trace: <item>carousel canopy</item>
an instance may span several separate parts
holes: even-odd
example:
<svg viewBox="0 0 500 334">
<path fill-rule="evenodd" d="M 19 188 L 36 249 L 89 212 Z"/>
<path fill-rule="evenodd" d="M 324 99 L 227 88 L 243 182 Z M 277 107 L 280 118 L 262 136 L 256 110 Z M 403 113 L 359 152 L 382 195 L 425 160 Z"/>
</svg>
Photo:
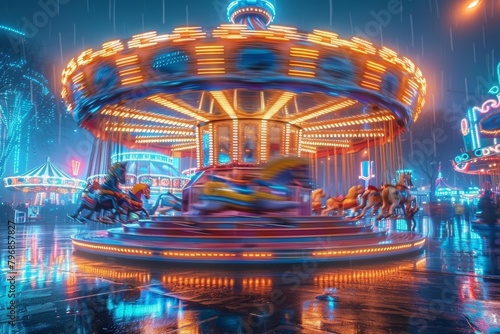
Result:
<svg viewBox="0 0 500 334">
<path fill-rule="evenodd" d="M 15 176 L 4 178 L 4 184 L 5 188 L 15 191 L 30 192 L 38 193 L 43 192 L 64 193 L 74 193 L 83 190 L 86 186 L 86 182 L 83 180 L 73 178 L 68 175 L 59 168 L 50 162 L 50 158 L 48 158 L 46 163 L 27 172 L 20 176 Z"/>
</svg>

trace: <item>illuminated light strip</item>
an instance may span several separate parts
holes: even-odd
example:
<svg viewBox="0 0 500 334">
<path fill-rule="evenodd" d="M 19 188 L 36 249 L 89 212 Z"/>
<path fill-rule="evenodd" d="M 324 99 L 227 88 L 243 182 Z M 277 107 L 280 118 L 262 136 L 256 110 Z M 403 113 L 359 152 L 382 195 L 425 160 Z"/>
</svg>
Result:
<svg viewBox="0 0 500 334">
<path fill-rule="evenodd" d="M 289 65 L 290 63 L 290 67 L 298 67 L 305 68 L 316 69 L 317 67 L 315 63 L 313 62 L 298 61 L 298 60 L 291 59 Z"/>
<path fill-rule="evenodd" d="M 285 127 L 285 156 L 288 156 L 290 153 L 290 138 L 291 126 L 288 122 Z"/>
<path fill-rule="evenodd" d="M 190 143 L 195 141 L 195 138 L 169 138 L 163 137 L 165 138 L 153 138 L 149 139 L 143 138 L 145 139 L 135 139 L 135 143 L 141 144 L 156 143 L 170 143 L 174 142 L 176 143 L 183 142 Z"/>
<path fill-rule="evenodd" d="M 264 162 L 267 161 L 267 153 L 268 133 L 268 125 L 267 120 L 262 119 L 261 124 L 261 130 L 260 128 L 261 134 L 261 150 L 260 154 L 261 154 L 260 158 L 260 162 Z"/>
<path fill-rule="evenodd" d="M 233 137 L 233 144 L 232 157 L 233 161 L 240 161 L 239 158 L 238 154 L 239 152 L 239 140 L 238 142 L 239 134 L 239 122 L 236 118 L 232 123 Z"/>
<path fill-rule="evenodd" d="M 209 125 L 209 133 L 208 131 L 209 139 L 209 165 L 213 165 L 214 163 L 214 151 L 215 149 L 214 144 L 214 140 L 213 125 L 211 122 Z"/>
<path fill-rule="evenodd" d="M 317 153 L 317 149 L 311 149 L 305 148 L 301 148 L 299 152 L 300 153 L 304 152 L 306 153 L 315 154 Z"/>
<path fill-rule="evenodd" d="M 271 257 L 274 255 L 271 253 L 243 253 L 242 256 L 245 257 L 258 257 L 262 258 Z"/>
<path fill-rule="evenodd" d="M 306 144 L 303 144 L 302 147 L 306 149 L 316 150 L 318 148 L 315 146 L 310 146 Z"/>
<path fill-rule="evenodd" d="M 130 41 L 128 43 L 128 48 L 130 49 L 137 48 L 141 48 L 153 46 L 157 44 L 157 42 L 153 40 L 152 39 L 157 36 L 157 32 L 156 31 L 152 31 L 137 35 L 134 35 Z"/>
<path fill-rule="evenodd" d="M 149 121 L 176 126 L 188 128 L 193 128 L 194 124 L 185 122 L 185 121 L 179 118 L 172 117 L 168 117 L 158 114 L 154 113 L 150 113 L 146 114 L 145 112 L 135 109 L 131 109 L 119 106 L 112 109 L 110 108 L 106 108 L 100 112 L 103 115 L 108 115 L 116 117 L 143 120 Z"/>
<path fill-rule="evenodd" d="M 133 64 L 136 64 L 139 60 L 138 55 L 130 55 L 132 56 L 128 56 L 120 58 L 115 61 L 116 65 L 120 67 L 121 66 Z"/>
<path fill-rule="evenodd" d="M 298 138 L 298 155 L 300 158 L 300 154 L 302 150 L 303 133 L 303 130 L 301 129 L 299 129 Z"/>
<path fill-rule="evenodd" d="M 222 91 L 213 91 L 211 93 L 214 98 L 226 113 L 231 119 L 237 119 L 237 117 L 235 111 L 226 97 Z"/>
<path fill-rule="evenodd" d="M 312 49 L 308 49 L 295 47 L 291 47 L 290 50 L 290 54 L 295 53 L 293 54 L 297 54 L 310 55 L 317 56 L 319 55 L 319 51 Z"/>
<path fill-rule="evenodd" d="M 123 86 L 128 85 L 139 83 L 143 81 L 143 77 L 141 76 L 137 76 L 135 77 L 131 77 L 122 80 L 122 84 Z"/>
<path fill-rule="evenodd" d="M 118 53 L 124 50 L 124 46 L 122 42 L 119 40 L 113 40 L 102 44 L 102 49 L 100 55 L 102 57 L 109 57 Z"/>
<path fill-rule="evenodd" d="M 399 58 L 398 57 L 397 53 L 391 49 L 390 49 L 386 47 L 382 47 L 378 52 L 380 57 L 384 60 L 390 63 L 395 64 L 396 64 L 395 59 Z"/>
<path fill-rule="evenodd" d="M 424 240 L 417 243 L 409 243 L 401 245 L 395 246 L 380 247 L 351 250 L 339 250 L 335 251 L 333 250 L 317 252 L 313 252 L 311 256 L 325 256 L 330 257 L 350 255 L 359 255 L 367 253 L 381 253 L 389 251 L 395 251 L 403 249 L 413 248 L 422 244 L 426 241 Z"/>
<path fill-rule="evenodd" d="M 223 58 L 207 58 L 205 59 L 198 59 L 197 62 L 198 65 L 212 65 L 223 64 L 225 63 L 225 59 Z"/>
<path fill-rule="evenodd" d="M 201 75 L 208 75 L 213 74 L 211 75 L 220 74 L 225 74 L 225 68 L 214 68 L 200 69 L 199 67 L 198 72 L 198 74 Z"/>
<path fill-rule="evenodd" d="M 114 163 L 121 161 L 147 161 L 164 163 L 173 165 L 173 158 L 162 154 L 147 152 L 122 152 L 124 153 L 114 154 L 111 157 L 111 162 Z"/>
<path fill-rule="evenodd" d="M 180 151 L 191 150 L 196 149 L 197 147 L 196 143 L 195 143 L 191 145 L 182 146 L 178 147 L 171 147 L 172 152 Z"/>
<path fill-rule="evenodd" d="M 395 119 L 394 115 L 385 111 L 380 111 L 366 115 L 359 115 L 347 117 L 330 121 L 323 121 L 314 123 L 302 128 L 306 131 L 311 131 L 321 130 L 339 127 L 356 125 L 359 124 L 367 124 L 381 122 L 390 121 Z"/>
<path fill-rule="evenodd" d="M 204 252 L 181 251 L 180 251 L 168 251 L 162 252 L 162 255 L 172 257 L 236 257 L 236 253 L 224 253 L 212 252 L 208 253 Z"/>
<path fill-rule="evenodd" d="M 154 254 L 150 251 L 145 251 L 140 249 L 132 248 L 126 248 L 122 246 L 103 246 L 72 240 L 73 244 L 78 246 L 91 249 L 105 251 L 110 251 L 118 253 L 126 254 L 147 255 L 151 255 Z"/>
<path fill-rule="evenodd" d="M 382 79 L 379 77 L 381 76 L 376 76 L 369 73 L 366 73 L 365 71 L 364 78 L 370 80 L 377 82 L 375 83 L 377 84 L 382 82 Z"/>
<path fill-rule="evenodd" d="M 139 139 L 168 139 L 168 140 L 172 139 L 179 142 L 189 142 L 195 139 L 195 137 L 188 138 L 184 133 L 182 136 L 183 137 L 175 137 L 157 136 L 159 137 L 145 136 L 139 135 L 134 138 Z M 194 136 L 194 132 L 193 130 L 193 135 L 191 136 Z M 138 153 L 133 153 L 136 154 Z"/>
<path fill-rule="evenodd" d="M 358 37 L 352 37 L 351 41 L 352 40 L 358 46 L 364 47 L 362 51 L 367 54 L 370 54 L 375 55 L 377 51 L 377 50 L 373 45 L 372 43 L 362 39 Z"/>
<path fill-rule="evenodd" d="M 134 68 L 129 68 L 122 70 L 119 71 L 119 75 L 122 76 L 126 76 L 132 74 L 138 73 L 142 71 L 141 70 L 140 67 L 132 67 Z"/>
<path fill-rule="evenodd" d="M 201 142 L 200 136 L 201 128 L 199 127 L 197 127 L 195 131 L 196 137 L 196 146 L 197 144 L 196 151 L 196 156 L 197 168 L 201 168 L 202 167 L 201 158 L 202 148 L 203 146 Z"/>
<path fill-rule="evenodd" d="M 370 69 L 376 72 L 383 73 L 386 71 L 386 67 L 382 65 L 369 60 L 366 63 L 366 68 Z"/>
<path fill-rule="evenodd" d="M 263 118 L 264 119 L 268 120 L 284 107 L 295 95 L 297 94 L 289 92 L 284 92 L 273 105 L 268 110 L 264 115 Z"/>
<path fill-rule="evenodd" d="M 358 102 L 354 100 L 347 100 L 331 105 L 325 108 L 301 117 L 294 119 L 289 122 L 290 124 L 294 124 L 301 123 L 310 119 L 318 117 L 326 114 L 331 112 L 346 108 L 356 104 Z"/>
<path fill-rule="evenodd" d="M 173 149 L 182 149 L 180 148 L 184 149 L 185 147 L 192 146 L 195 144 L 193 139 L 189 144 L 175 144 L 170 147 Z"/>
<path fill-rule="evenodd" d="M 307 140 L 309 138 L 357 138 L 378 137 L 382 137 L 386 136 L 385 132 L 381 129 L 377 130 L 345 130 L 336 132 L 332 131 L 321 133 L 316 132 L 309 134 L 304 134 L 303 140 Z"/>
<path fill-rule="evenodd" d="M 380 88 L 380 86 L 363 80 L 361 83 L 361 87 L 362 85 L 363 87 L 375 90 L 379 90 Z"/>
<path fill-rule="evenodd" d="M 73 83 L 77 84 L 83 81 L 83 73 L 81 72 L 79 73 L 72 78 Z"/>
<path fill-rule="evenodd" d="M 159 95 L 153 95 L 155 96 L 148 97 L 148 100 L 155 102 L 166 107 L 183 114 L 187 116 L 195 119 L 199 121 L 206 122 L 208 121 L 208 119 L 198 114 L 198 111 L 192 111 L 186 108 L 175 103 L 164 98 Z"/>
<path fill-rule="evenodd" d="M 106 126 L 105 131 L 131 132 L 155 133 L 167 134 L 182 135 L 188 135 L 192 134 L 192 130 L 187 130 L 175 129 L 177 130 L 165 129 L 164 127 L 154 126 L 147 126 L 149 125 L 141 126 L 133 124 L 119 123 L 114 123 L 110 126 Z"/>
<path fill-rule="evenodd" d="M 294 76 L 303 77 L 313 78 L 316 76 L 315 72 L 305 71 L 298 70 L 294 70 L 290 69 L 288 73 L 290 76 Z"/>
<path fill-rule="evenodd" d="M 93 55 L 93 49 L 87 49 L 80 54 L 77 59 L 77 65 L 79 66 L 83 66 L 88 64 L 92 62 L 94 58 Z"/>
<path fill-rule="evenodd" d="M 349 144 L 341 143 L 337 142 L 319 141 L 312 141 L 304 140 L 304 145 L 309 145 L 313 147 L 317 147 L 321 146 L 326 147 L 335 147 L 348 148 L 352 146 Z"/>
</svg>

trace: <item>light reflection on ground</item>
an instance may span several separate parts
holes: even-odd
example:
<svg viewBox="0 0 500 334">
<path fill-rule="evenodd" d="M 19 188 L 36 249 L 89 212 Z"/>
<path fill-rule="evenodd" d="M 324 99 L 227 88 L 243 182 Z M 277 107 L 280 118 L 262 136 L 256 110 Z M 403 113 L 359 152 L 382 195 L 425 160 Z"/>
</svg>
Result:
<svg viewBox="0 0 500 334">
<path fill-rule="evenodd" d="M 487 234 L 472 232 L 469 222 L 418 217 L 416 230 L 429 236 L 424 252 L 401 258 L 350 263 L 318 264 L 310 260 L 291 265 L 249 267 L 245 266 L 188 266 L 154 263 L 118 261 L 111 258 L 93 257 L 73 253 L 70 238 L 74 234 L 104 227 L 97 224 L 81 225 L 68 222 L 41 222 L 18 225 L 16 233 L 16 261 L 19 269 L 16 277 L 17 311 L 18 318 L 16 330 L 20 333 L 302 333 L 493 333 L 500 330 L 500 297 L 500 277 L 498 273 L 498 245 L 490 246 Z M 398 230 L 405 230 L 409 227 L 405 220 L 377 222 L 378 226 Z M 0 326 L 0 333 L 9 333 L 12 329 L 3 316 Z M 7 274 L 7 256 L 2 256 L 1 263 L 3 272 Z M 2 309 L 10 301 L 7 294 L 2 293 Z M 7 228 L 3 223 L 0 232 L 7 236 Z M 7 238 L 2 238 L 2 247 L 6 250 Z"/>
</svg>

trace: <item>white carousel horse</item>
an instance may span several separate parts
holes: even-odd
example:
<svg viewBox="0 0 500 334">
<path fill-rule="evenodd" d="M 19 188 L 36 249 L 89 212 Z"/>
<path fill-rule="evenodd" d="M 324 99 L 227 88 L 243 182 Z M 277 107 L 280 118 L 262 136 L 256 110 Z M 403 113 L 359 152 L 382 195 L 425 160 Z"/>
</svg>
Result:
<svg viewBox="0 0 500 334">
<path fill-rule="evenodd" d="M 342 198 L 337 198 L 331 197 L 327 199 L 326 204 L 327 207 L 322 211 L 321 215 L 327 215 L 333 211 L 337 211 L 341 215 L 346 210 L 352 209 L 358 206 L 358 196 L 363 193 L 363 187 L 359 185 L 351 187 L 348 192 L 346 196 Z"/>
<path fill-rule="evenodd" d="M 406 218 L 411 218 L 419 209 L 416 204 L 416 198 L 411 195 L 409 187 L 413 186 L 411 179 L 411 173 L 401 173 L 398 184 L 394 185 L 386 184 L 382 190 L 382 196 L 383 204 L 381 210 L 381 214 L 377 217 L 377 221 L 383 218 L 394 217 L 394 212 L 397 207 L 401 207 L 402 208 Z"/>
<path fill-rule="evenodd" d="M 361 196 L 361 204 L 354 209 L 355 213 L 356 212 L 361 209 L 362 209 L 360 213 L 356 215 L 356 218 L 363 218 L 367 210 L 371 209 L 374 216 L 378 210 L 382 205 L 383 203 L 381 195 L 381 191 L 377 188 L 375 186 L 369 185 Z"/>
<path fill-rule="evenodd" d="M 321 198 L 327 197 L 326 196 L 326 195 L 323 190 L 324 189 L 319 188 L 314 190 L 313 189 L 311 196 L 312 212 L 316 214 L 320 214 L 322 209 L 322 202 Z"/>
</svg>

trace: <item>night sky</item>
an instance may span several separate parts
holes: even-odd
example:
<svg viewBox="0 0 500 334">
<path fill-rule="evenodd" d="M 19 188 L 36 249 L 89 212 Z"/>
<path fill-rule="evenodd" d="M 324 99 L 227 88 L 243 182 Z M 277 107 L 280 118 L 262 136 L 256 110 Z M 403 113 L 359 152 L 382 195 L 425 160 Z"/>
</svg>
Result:
<svg viewBox="0 0 500 334">
<path fill-rule="evenodd" d="M 475 10 L 464 10 L 470 0 L 377 0 L 357 1 L 335 0 L 275 0 L 277 14 L 274 24 L 294 26 L 305 31 L 311 31 L 316 28 L 333 31 L 347 39 L 355 35 L 367 38 L 377 45 L 383 44 L 412 59 L 422 70 L 428 82 L 427 104 L 419 122 L 450 131 L 449 138 L 441 147 L 453 157 L 463 145 L 457 126 L 468 105 L 481 103 L 490 87 L 498 83 L 495 66 L 500 58 L 500 22 L 500 0 L 482 0 Z M 226 7 L 230 0 L 62 0 L 58 10 L 52 5 L 58 0 L 3 0 L 0 4 L 0 25 L 22 30 L 29 34 L 28 42 L 46 62 L 47 67 L 45 71 L 55 95 L 59 96 L 61 70 L 71 58 L 88 48 L 99 48 L 102 43 L 114 39 L 127 39 L 138 33 L 155 30 L 160 34 L 171 32 L 175 27 L 191 25 L 213 28 L 221 23 L 226 23 Z M 8 46 L 15 53 L 20 47 L 17 40 L 12 39 Z"/>
</svg>

